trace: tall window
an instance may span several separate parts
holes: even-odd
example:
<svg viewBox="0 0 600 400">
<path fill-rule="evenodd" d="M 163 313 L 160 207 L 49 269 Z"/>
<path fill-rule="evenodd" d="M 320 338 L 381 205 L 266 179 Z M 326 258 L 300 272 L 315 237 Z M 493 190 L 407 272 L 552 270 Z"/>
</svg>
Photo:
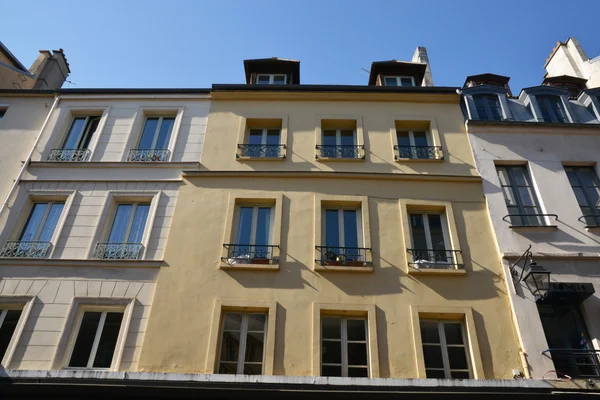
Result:
<svg viewBox="0 0 600 400">
<path fill-rule="evenodd" d="M 500 182 L 512 224 L 516 226 L 540 226 L 545 224 L 538 201 L 532 186 L 526 166 L 496 166 Z"/>
<path fill-rule="evenodd" d="M 323 157 L 336 158 L 358 158 L 359 156 L 358 148 L 356 145 L 356 132 L 352 129 L 323 129 L 323 136 L 321 154 Z"/>
<path fill-rule="evenodd" d="M 108 243 L 141 243 L 147 218 L 148 216 L 150 205 L 149 203 L 130 203 L 126 204 L 118 204 L 115 216 L 108 238 Z"/>
<path fill-rule="evenodd" d="M 364 255 L 361 251 L 362 242 L 361 231 L 361 216 L 360 209 L 336 208 L 326 208 L 324 211 L 324 234 L 326 250 L 323 254 L 324 260 L 329 262 L 364 261 Z"/>
<path fill-rule="evenodd" d="M 240 206 L 238 209 L 238 218 L 234 257 L 240 259 L 246 258 L 250 260 L 257 259 L 270 259 L 270 241 L 272 218 L 272 206 Z"/>
<path fill-rule="evenodd" d="M 415 264 L 446 263 L 453 263 L 453 257 L 451 253 L 447 251 L 449 247 L 449 243 L 446 224 L 444 216 L 440 214 L 428 213 L 412 213 L 409 215 L 410 221 L 413 249 L 412 248 L 413 259 Z"/>
<path fill-rule="evenodd" d="M 18 309 L 0 309 L 0 364 L 4 357 L 11 341 L 22 312 L 22 310 Z"/>
<path fill-rule="evenodd" d="M 560 97 L 558 96 L 536 96 L 536 99 L 544 120 L 546 122 L 565 123 L 568 122 L 565 110 Z"/>
<path fill-rule="evenodd" d="M 428 135 L 428 132 L 424 131 L 415 131 L 397 130 L 396 132 L 399 155 L 400 158 L 423 159 L 435 158 L 436 154 L 430 146 Z"/>
<path fill-rule="evenodd" d="M 478 115 L 478 119 L 483 120 L 495 120 L 499 121 L 502 120 L 502 113 L 500 104 L 499 99 L 497 95 L 474 95 L 473 97 Z"/>
<path fill-rule="evenodd" d="M 20 241 L 27 242 L 37 241 L 42 242 L 49 242 L 51 239 L 61 214 L 64 207 L 64 202 L 37 202 L 39 203 L 34 203 L 25 225 L 19 239 Z"/>
<path fill-rule="evenodd" d="M 261 375 L 263 370 L 264 356 L 264 347 L 267 325 L 267 315 L 263 313 L 226 312 L 223 316 L 220 352 L 219 359 L 218 373 L 223 374 L 238 374 Z"/>
<path fill-rule="evenodd" d="M 280 157 L 280 129 L 270 129 L 264 128 L 262 129 L 250 129 L 248 137 L 247 154 L 243 154 L 244 156 L 253 157 Z"/>
<path fill-rule="evenodd" d="M 83 368 L 106 369 L 110 368 L 113 360 L 116 347 L 123 318 L 123 312 L 101 311 L 85 311 L 79 317 L 74 334 L 74 342 L 69 359 L 68 367 L 77 368 Z"/>
<path fill-rule="evenodd" d="M 147 117 L 145 123 L 144 128 L 138 145 L 138 149 L 167 149 L 174 124 L 175 118 L 173 117 Z"/>
<path fill-rule="evenodd" d="M 369 377 L 367 341 L 367 321 L 363 318 L 359 318 L 324 316 L 321 320 L 321 376 L 327 376 L 350 377 Z"/>
<path fill-rule="evenodd" d="M 79 149 L 83 150 L 88 148 L 91 139 L 98 127 L 101 117 L 99 116 L 78 116 L 73 118 L 72 122 L 62 146 L 62 149 L 74 150 Z"/>
<path fill-rule="evenodd" d="M 565 171 L 567 175 L 585 220 L 588 226 L 600 226 L 600 183 L 597 175 L 593 167 L 565 167 Z"/>
<path fill-rule="evenodd" d="M 426 372 L 427 378 L 448 379 L 467 379 L 471 378 L 470 365 L 467 353 L 467 347 L 465 340 L 464 326 L 461 322 L 451 321 L 420 320 L 420 326 Z"/>
<path fill-rule="evenodd" d="M 384 78 L 384 82 L 385 86 L 415 86 L 415 82 L 414 77 L 410 76 L 385 76 Z"/>
<path fill-rule="evenodd" d="M 287 78 L 288 77 L 284 74 L 259 74 L 256 79 L 256 83 L 259 84 L 286 84 Z"/>
</svg>

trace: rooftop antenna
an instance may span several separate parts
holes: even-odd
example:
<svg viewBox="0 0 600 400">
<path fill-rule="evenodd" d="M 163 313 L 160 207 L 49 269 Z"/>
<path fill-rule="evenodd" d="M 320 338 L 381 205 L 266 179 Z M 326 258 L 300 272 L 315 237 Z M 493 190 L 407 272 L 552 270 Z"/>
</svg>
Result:
<svg viewBox="0 0 600 400">
<path fill-rule="evenodd" d="M 369 70 L 365 68 L 361 68 L 361 70 L 365 72 L 370 74 L 370 70 Z"/>
</svg>

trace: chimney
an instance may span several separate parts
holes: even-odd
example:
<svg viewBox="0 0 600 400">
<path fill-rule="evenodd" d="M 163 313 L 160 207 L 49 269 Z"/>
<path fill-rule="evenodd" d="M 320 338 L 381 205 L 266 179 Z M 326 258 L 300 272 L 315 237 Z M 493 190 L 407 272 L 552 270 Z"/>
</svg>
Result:
<svg viewBox="0 0 600 400">
<path fill-rule="evenodd" d="M 29 70 L 35 77 L 35 83 L 32 89 L 57 89 L 61 88 L 69 74 L 71 72 L 66 58 L 62 49 L 52 51 L 44 50 L 40 50 L 40 54 L 31 66 Z"/>
<path fill-rule="evenodd" d="M 415 52 L 411 61 L 416 62 L 423 63 L 427 65 L 423 81 L 421 85 L 424 86 L 434 86 L 433 80 L 430 67 L 427 51 L 425 47 L 420 47 L 420 46 L 416 48 Z"/>
</svg>

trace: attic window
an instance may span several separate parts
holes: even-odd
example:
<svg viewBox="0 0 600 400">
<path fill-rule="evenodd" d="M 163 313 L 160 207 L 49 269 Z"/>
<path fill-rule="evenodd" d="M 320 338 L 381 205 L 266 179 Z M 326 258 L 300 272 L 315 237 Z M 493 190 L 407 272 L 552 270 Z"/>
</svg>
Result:
<svg viewBox="0 0 600 400">
<path fill-rule="evenodd" d="M 387 86 L 415 86 L 415 84 L 414 77 L 410 76 L 385 76 L 384 79 L 384 85 Z"/>
<path fill-rule="evenodd" d="M 256 78 L 256 83 L 259 84 L 286 84 L 287 80 L 287 76 L 284 74 L 259 74 Z"/>
</svg>

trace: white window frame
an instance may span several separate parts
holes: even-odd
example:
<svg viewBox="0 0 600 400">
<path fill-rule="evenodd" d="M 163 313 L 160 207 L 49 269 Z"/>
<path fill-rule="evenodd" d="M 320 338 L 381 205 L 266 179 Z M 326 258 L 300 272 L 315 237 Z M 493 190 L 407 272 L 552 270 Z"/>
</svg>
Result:
<svg viewBox="0 0 600 400">
<path fill-rule="evenodd" d="M 449 238 L 447 218 L 445 213 L 425 212 L 418 212 L 414 211 L 409 213 L 409 223 L 411 238 L 411 243 L 414 249 L 415 247 L 415 243 L 411 215 L 420 215 L 422 216 L 428 253 L 428 256 L 434 261 L 429 261 L 430 263 L 441 264 L 451 264 L 447 261 L 435 261 L 435 251 L 433 251 L 433 245 L 431 240 L 431 236 L 429 224 L 429 215 L 439 215 L 442 227 L 442 231 L 445 247 L 447 252 L 450 252 L 450 257 L 447 257 L 446 260 L 450 259 L 454 262 L 456 262 L 454 254 L 452 251 L 451 244 Z M 419 251 L 423 249 L 415 249 Z"/>
<path fill-rule="evenodd" d="M 285 74 L 256 74 L 256 84 L 259 85 L 274 85 L 276 75 L 277 76 L 283 76 L 283 85 L 287 85 L 287 75 Z M 259 83 L 258 80 L 259 80 L 261 76 L 268 76 L 269 78 L 269 83 Z"/>
<path fill-rule="evenodd" d="M 252 131 L 256 131 L 260 130 L 262 131 L 261 136 L 261 145 L 266 145 L 267 143 L 268 130 L 278 130 L 279 132 L 279 141 L 281 144 L 281 128 L 249 128 L 248 131 L 248 145 L 250 141 L 251 130 Z"/>
<path fill-rule="evenodd" d="M 391 78 L 395 78 L 396 80 L 396 86 L 398 87 L 402 87 L 402 79 L 411 79 L 412 86 L 414 87 L 416 86 L 414 77 L 412 76 L 383 76 L 384 86 L 388 86 L 386 80 L 386 79 Z"/>
<path fill-rule="evenodd" d="M 430 132 L 429 130 L 408 130 L 396 129 L 396 143 L 399 147 L 400 146 L 398 140 L 398 132 L 408 132 L 410 146 L 413 147 L 421 147 L 415 145 L 414 134 L 414 132 L 425 132 L 426 139 L 427 143 L 427 147 L 431 147 L 432 146 L 432 142 Z"/>
<path fill-rule="evenodd" d="M 321 315 L 321 349 L 324 341 L 333 342 L 340 342 L 341 350 L 341 364 L 331 363 L 323 363 L 323 358 L 321 355 L 321 370 L 320 375 L 322 375 L 322 367 L 327 366 L 342 367 L 342 377 L 348 377 L 348 343 L 364 343 L 367 353 L 367 365 L 353 365 L 353 367 L 366 367 L 367 371 L 367 377 L 370 377 L 369 352 L 368 319 L 359 317 L 348 317 L 333 315 Z M 322 322 L 324 318 L 337 318 L 341 320 L 340 328 L 341 330 L 341 334 L 340 339 L 323 338 L 322 331 L 323 324 Z M 348 340 L 347 333 L 347 320 L 359 320 L 364 322 L 365 334 L 365 340 Z"/>
<path fill-rule="evenodd" d="M 120 363 L 118 351 L 121 351 L 120 344 L 123 340 L 123 336 L 125 333 L 125 328 L 128 328 L 129 322 L 126 318 L 129 318 L 126 307 L 104 307 L 82 306 L 78 312 L 72 333 L 70 337 L 67 351 L 64 360 L 64 369 L 77 370 L 87 369 L 96 370 L 113 370 L 118 362 Z M 101 317 L 96 331 L 94 340 L 86 367 L 71 367 L 69 366 L 73 353 L 74 348 L 78 337 L 84 315 L 87 312 L 102 312 Z M 106 317 L 107 312 L 121 312 L 123 316 L 111 362 L 111 366 L 107 368 L 92 367 L 94 362 Z"/>
<path fill-rule="evenodd" d="M 169 150 L 169 143 L 171 142 L 171 138 L 174 132 L 175 128 L 175 124 L 177 121 L 177 116 L 172 116 L 164 115 L 160 116 L 146 115 L 142 127 L 142 131 L 139 137 L 136 149 L 135 150 Z M 151 147 L 148 149 L 141 149 L 139 147 L 143 137 L 144 129 L 149 118 L 158 118 L 158 123 L 154 133 Z M 169 139 L 166 143 L 167 147 L 163 149 L 164 148 L 156 149 L 156 143 L 158 139 L 160 130 L 161 129 L 164 118 L 173 118 L 173 124 L 172 129 L 169 135 Z"/>
<path fill-rule="evenodd" d="M 323 223 L 323 232 L 322 236 L 324 240 L 323 245 L 327 242 L 327 219 L 326 215 L 327 211 L 333 210 L 338 211 L 338 221 L 339 247 L 345 247 L 345 235 L 344 228 L 343 211 L 356 211 L 357 229 L 357 239 L 358 247 L 363 248 L 362 222 L 362 217 L 361 208 L 351 207 L 341 207 L 327 206 L 323 208 L 323 215 L 322 219 Z"/>
<path fill-rule="evenodd" d="M 236 240 L 236 245 L 246 245 L 253 246 L 255 245 L 257 228 L 258 214 L 258 208 L 270 208 L 269 228 L 269 232 L 268 245 L 272 242 L 274 221 L 274 209 L 273 205 L 267 204 L 240 204 L 236 206 L 236 212 L 234 236 Z M 240 226 L 241 208 L 252 208 L 251 236 L 250 241 L 251 243 L 239 243 Z"/>
<path fill-rule="evenodd" d="M 440 340 L 439 344 L 436 343 L 422 342 L 422 345 L 439 345 L 441 348 L 443 363 L 443 368 L 446 379 L 458 379 L 451 377 L 451 371 L 469 372 L 469 379 L 473 379 L 473 368 L 470 356 L 467 337 L 464 322 L 453 320 L 420 319 L 418 323 L 425 322 L 432 322 L 437 324 L 438 328 L 438 332 Z M 451 369 L 448 354 L 448 347 L 459 347 L 464 349 L 467 362 L 468 371 L 460 369 Z M 459 323 L 461 327 L 461 332 L 463 344 L 461 345 L 453 344 L 449 345 L 446 341 L 444 327 L 444 323 Z M 438 370 L 442 370 L 439 368 L 428 368 L 424 361 L 425 369 Z"/>
<path fill-rule="evenodd" d="M 562 96 L 559 95 L 542 94 L 534 96 L 541 114 L 541 118 L 544 119 L 544 122 L 559 123 L 567 123 L 572 122 L 566 106 L 563 101 Z M 561 108 L 565 118 L 564 122 L 559 121 L 559 118 L 556 111 L 552 106 L 553 103 L 552 100 L 556 100 L 559 108 Z M 551 121 L 545 121 L 543 113 L 542 108 L 546 109 L 550 116 Z"/>
<path fill-rule="evenodd" d="M 96 115 L 91 114 L 87 115 L 74 115 L 71 117 L 71 121 L 63 137 L 60 148 L 64 150 L 71 150 L 64 147 L 68 138 L 72 128 L 76 119 L 79 118 L 85 117 L 83 133 L 82 133 L 73 149 L 82 150 L 90 150 L 92 142 L 93 136 L 98 132 L 101 127 L 102 119 L 102 115 Z M 98 124 L 96 130 L 89 139 L 88 145 L 85 149 L 80 147 L 81 144 L 84 137 L 88 136 L 91 125 L 91 118 L 98 118 Z"/>
<path fill-rule="evenodd" d="M 149 206 L 149 210 L 144 227 L 144 233 L 142 236 L 142 238 L 145 234 L 148 222 L 150 218 L 150 213 L 152 209 L 152 203 L 143 201 L 134 201 L 130 202 L 124 201 L 120 201 L 122 202 L 117 202 L 111 222 L 110 226 L 107 231 L 106 236 L 106 241 L 108 241 L 114 225 L 118 211 L 119 205 L 132 205 L 132 211 L 127 224 L 127 228 L 125 234 L 125 239 L 129 236 L 135 216 L 137 209 L 138 205 L 142 204 L 146 204 Z M 125 243 L 131 243 L 129 242 L 122 242 Z"/>
<path fill-rule="evenodd" d="M 269 312 L 248 312 L 232 310 L 228 310 L 223 312 L 218 346 L 219 350 L 217 359 L 218 361 L 216 373 L 220 370 L 220 366 L 223 361 L 221 359 L 221 354 L 223 337 L 225 330 L 225 315 L 228 313 L 242 314 L 242 321 L 240 329 L 240 343 L 238 349 L 237 369 L 236 374 L 239 375 L 245 375 L 243 371 L 245 363 L 245 353 L 248 331 L 248 316 L 253 314 L 258 315 L 265 315 L 265 321 L 263 333 L 263 352 L 261 364 L 261 375 L 264 374 L 265 366 L 265 357 L 267 341 L 268 322 Z"/>
<path fill-rule="evenodd" d="M 325 131 L 335 131 L 336 133 L 336 146 L 342 146 L 341 141 L 341 132 L 343 131 L 347 131 L 352 130 L 353 134 L 353 146 L 357 146 L 357 133 L 356 129 L 351 129 L 341 128 L 333 129 L 326 128 L 322 129 L 322 140 L 323 146 L 328 146 L 324 144 L 325 140 Z"/>
<path fill-rule="evenodd" d="M 47 208 L 37 229 L 33 239 L 27 241 L 38 241 L 49 214 L 51 210 L 53 204 L 63 204 L 63 209 L 55 227 L 52 237 L 54 237 L 54 235 L 62 218 L 62 215 L 65 211 L 67 205 L 65 201 L 56 201 L 53 200 L 49 201 L 33 201 L 28 214 L 20 231 L 17 238 L 21 238 L 27 226 L 33 210 L 36 204 L 48 204 Z"/>
</svg>

